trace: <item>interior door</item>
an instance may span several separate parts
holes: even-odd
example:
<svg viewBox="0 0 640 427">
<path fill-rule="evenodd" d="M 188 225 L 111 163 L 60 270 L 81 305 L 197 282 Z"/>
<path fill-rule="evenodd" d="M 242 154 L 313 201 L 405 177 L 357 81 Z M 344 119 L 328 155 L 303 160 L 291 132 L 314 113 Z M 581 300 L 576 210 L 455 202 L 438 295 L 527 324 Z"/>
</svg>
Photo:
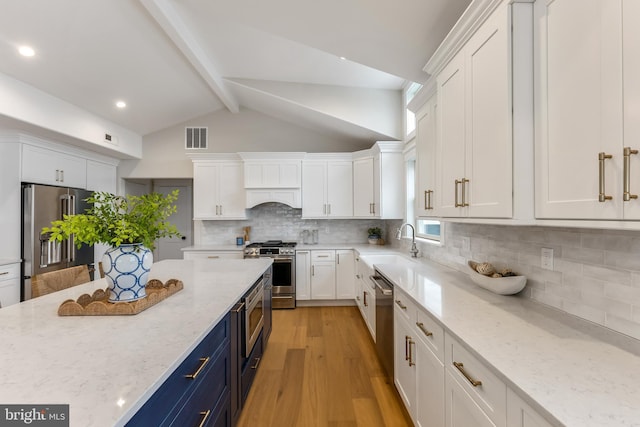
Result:
<svg viewBox="0 0 640 427">
<path fill-rule="evenodd" d="M 157 241 L 153 260 L 158 261 L 166 259 L 183 259 L 182 248 L 193 245 L 192 220 L 192 186 L 190 183 L 171 181 L 159 183 L 154 184 L 154 191 L 164 195 L 166 195 L 176 189 L 180 190 L 176 204 L 178 210 L 168 220 L 177 227 L 183 238 L 162 238 Z"/>
</svg>

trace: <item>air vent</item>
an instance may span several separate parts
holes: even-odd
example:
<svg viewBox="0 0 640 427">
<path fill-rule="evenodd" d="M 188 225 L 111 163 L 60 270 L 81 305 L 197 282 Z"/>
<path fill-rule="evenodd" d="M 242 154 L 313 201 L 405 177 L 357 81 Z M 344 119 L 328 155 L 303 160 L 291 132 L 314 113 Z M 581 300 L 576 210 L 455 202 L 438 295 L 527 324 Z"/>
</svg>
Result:
<svg viewBox="0 0 640 427">
<path fill-rule="evenodd" d="M 207 133 L 208 135 L 208 128 L 204 127 L 186 127 L 185 142 L 185 149 L 206 149 L 208 146 Z"/>
<path fill-rule="evenodd" d="M 118 140 L 117 136 L 107 132 L 105 132 L 104 135 L 104 142 L 114 145 L 118 145 Z"/>
</svg>

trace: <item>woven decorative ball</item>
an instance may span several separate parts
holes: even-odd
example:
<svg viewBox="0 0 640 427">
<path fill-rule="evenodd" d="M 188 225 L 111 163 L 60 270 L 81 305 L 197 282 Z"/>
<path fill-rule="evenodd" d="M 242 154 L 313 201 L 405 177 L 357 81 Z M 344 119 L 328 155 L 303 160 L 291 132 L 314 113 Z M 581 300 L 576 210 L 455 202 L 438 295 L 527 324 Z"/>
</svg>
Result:
<svg viewBox="0 0 640 427">
<path fill-rule="evenodd" d="M 493 274 L 495 271 L 495 269 L 493 265 L 489 263 L 485 262 L 486 263 L 481 263 L 476 266 L 476 271 L 481 274 L 489 276 Z"/>
</svg>

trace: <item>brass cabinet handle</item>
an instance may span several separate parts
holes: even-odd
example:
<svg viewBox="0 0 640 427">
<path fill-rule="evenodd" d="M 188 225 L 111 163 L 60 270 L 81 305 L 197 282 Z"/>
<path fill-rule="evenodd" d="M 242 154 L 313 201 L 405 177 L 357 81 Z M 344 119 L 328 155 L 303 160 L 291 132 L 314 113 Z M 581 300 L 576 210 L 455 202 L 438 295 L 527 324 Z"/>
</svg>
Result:
<svg viewBox="0 0 640 427">
<path fill-rule="evenodd" d="M 207 410 L 206 412 L 200 412 L 199 414 L 203 417 L 198 427 L 203 427 L 206 425 L 206 421 L 207 421 L 211 413 L 211 410 Z"/>
<path fill-rule="evenodd" d="M 308 251 L 296 251 L 296 253 L 303 254 L 307 254 L 310 252 Z"/>
<path fill-rule="evenodd" d="M 256 370 L 261 360 L 261 358 L 259 357 L 257 357 L 253 360 L 255 360 L 255 364 L 249 368 Z"/>
<path fill-rule="evenodd" d="M 398 299 L 398 300 L 395 301 L 396 303 L 401 309 L 406 310 L 407 308 L 406 306 L 402 304 L 402 301 Z"/>
<path fill-rule="evenodd" d="M 366 296 L 367 298 L 367 292 L 365 291 L 363 291 L 363 293 L 364 303 L 363 301 L 364 306 L 368 306 L 367 300 Z"/>
<path fill-rule="evenodd" d="M 372 208 L 372 214 L 374 214 L 374 216 L 376 212 L 375 209 L 375 202 L 371 204 Z"/>
<path fill-rule="evenodd" d="M 632 199 L 637 199 L 639 195 L 630 194 L 630 156 L 633 155 L 638 154 L 638 150 L 634 150 L 629 147 L 624 147 L 623 152 L 623 188 L 623 201 L 629 201 Z"/>
<path fill-rule="evenodd" d="M 220 257 L 218 256 L 207 256 L 208 259 L 217 259 Z"/>
<path fill-rule="evenodd" d="M 9 274 L 9 271 L 3 271 L 5 272 L 0 272 L 0 275 L 5 275 Z"/>
<path fill-rule="evenodd" d="M 315 274 L 314 264 L 313 266 L 312 264 L 311 269 L 311 276 L 314 276 Z"/>
<path fill-rule="evenodd" d="M 464 369 L 464 367 L 463 363 L 454 361 L 453 364 L 461 373 L 472 385 L 474 387 L 481 386 L 482 382 L 474 379 L 469 376 Z"/>
<path fill-rule="evenodd" d="M 410 337 L 407 335 L 405 335 L 405 360 L 408 361 L 409 359 L 409 343 Z"/>
<path fill-rule="evenodd" d="M 240 313 L 243 309 L 245 305 L 245 303 L 243 302 L 236 304 L 232 309 L 231 311 L 235 313 Z"/>
<path fill-rule="evenodd" d="M 454 207 L 462 207 L 462 204 L 458 203 L 459 194 L 458 191 L 458 185 L 461 184 L 462 181 L 456 179 L 455 182 L 455 198 Z"/>
<path fill-rule="evenodd" d="M 329 258 L 329 255 L 317 255 L 318 258 Z"/>
<path fill-rule="evenodd" d="M 224 206 L 220 205 L 220 214 L 222 217 L 223 213 L 223 207 Z"/>
<path fill-rule="evenodd" d="M 433 336 L 433 333 L 429 331 L 424 327 L 424 323 L 422 322 L 416 322 L 416 324 L 421 331 L 428 337 Z"/>
<path fill-rule="evenodd" d="M 196 377 L 200 374 L 203 369 L 208 363 L 210 359 L 210 357 L 205 357 L 207 358 L 200 358 L 199 360 L 202 362 L 200 366 L 196 371 L 195 373 L 191 374 L 185 375 L 185 378 L 192 379 L 196 379 Z"/>
<path fill-rule="evenodd" d="M 411 345 L 414 345 L 415 347 L 415 342 L 410 336 L 409 339 L 409 356 L 408 360 L 409 362 L 409 366 L 415 366 L 415 362 L 413 361 Z"/>
<path fill-rule="evenodd" d="M 602 152 L 598 153 L 599 167 L 599 191 L 598 202 L 604 202 L 607 200 L 611 200 L 613 196 L 607 196 L 605 190 L 605 159 L 611 159 L 612 155 Z"/>
<path fill-rule="evenodd" d="M 424 204 L 424 209 L 427 210 L 431 210 L 433 209 L 432 202 L 432 198 L 433 190 L 425 190 L 424 193 L 424 199 L 425 197 Z"/>
<path fill-rule="evenodd" d="M 469 183 L 469 180 L 465 178 L 464 177 L 461 181 L 462 191 L 462 202 L 461 206 L 464 207 L 470 206 L 469 205 L 466 200 L 466 183 Z"/>
</svg>

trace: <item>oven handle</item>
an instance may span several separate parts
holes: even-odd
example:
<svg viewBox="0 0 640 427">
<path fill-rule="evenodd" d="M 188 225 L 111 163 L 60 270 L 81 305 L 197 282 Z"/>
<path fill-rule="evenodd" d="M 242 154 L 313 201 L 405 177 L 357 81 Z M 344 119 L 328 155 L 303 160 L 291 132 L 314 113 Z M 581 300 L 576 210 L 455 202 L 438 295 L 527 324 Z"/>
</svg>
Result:
<svg viewBox="0 0 640 427">
<path fill-rule="evenodd" d="M 276 263 L 291 263 L 293 259 L 294 258 L 273 258 L 273 262 Z"/>
</svg>

